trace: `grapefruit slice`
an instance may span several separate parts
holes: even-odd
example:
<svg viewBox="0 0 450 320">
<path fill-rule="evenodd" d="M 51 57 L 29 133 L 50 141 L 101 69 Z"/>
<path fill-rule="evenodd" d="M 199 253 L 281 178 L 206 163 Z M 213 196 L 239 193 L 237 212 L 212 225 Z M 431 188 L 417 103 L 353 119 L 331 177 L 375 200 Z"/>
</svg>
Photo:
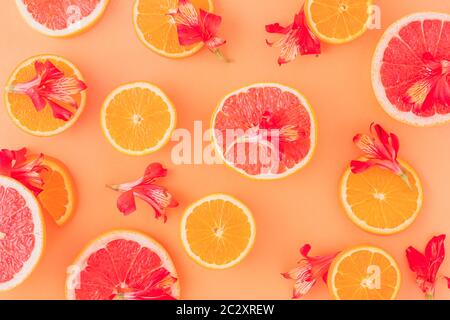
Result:
<svg viewBox="0 0 450 320">
<path fill-rule="evenodd" d="M 253 246 L 256 233 L 255 223 L 252 215 L 250 211 L 243 203 L 231 196 L 224 194 L 213 194 L 199 200 L 190 206 L 186 211 L 182 219 L 181 226 L 181 238 L 186 251 L 193 260 L 202 266 L 213 269 L 224 269 L 229 268 L 237 264 L 245 258 Z"/>
<path fill-rule="evenodd" d="M 394 118 L 402 122 L 417 126 L 431 126 L 445 123 L 450 121 L 450 15 L 445 13 L 420 12 L 406 17 L 396 22 L 388 28 L 378 44 L 373 58 L 372 69 L 372 82 L 377 99 L 385 111 Z"/>
<path fill-rule="evenodd" d="M 306 0 L 305 5 L 305 13 L 308 24 L 314 33 L 322 41 L 333 44 L 341 44 L 349 42 L 361 36 L 367 29 L 368 22 L 370 18 L 370 7 L 372 4 L 372 0 L 357 0 L 347 1 L 325 0 Z"/>
<path fill-rule="evenodd" d="M 371 246 L 358 246 L 346 250 L 340 253 L 333 261 L 329 269 L 328 276 L 328 285 L 329 291 L 333 298 L 339 300 L 392 300 L 396 298 L 400 287 L 401 279 L 401 274 L 398 266 L 395 260 L 386 252 L 379 248 Z"/>
<path fill-rule="evenodd" d="M 37 111 L 31 99 L 26 95 L 5 91 L 5 103 L 9 116 L 18 127 L 28 133 L 37 136 L 53 136 L 62 132 L 73 126 L 80 116 L 84 109 L 86 102 L 86 90 L 73 96 L 79 107 L 75 109 L 71 106 L 64 106 L 75 114 L 67 121 L 57 119 L 53 116 L 51 107 L 47 104 L 43 110 Z M 63 71 L 65 76 L 75 77 L 80 80 L 84 81 L 83 76 L 76 66 L 66 59 L 62 57 L 54 55 L 39 55 L 28 59 L 23 62 L 17 67 L 8 80 L 7 88 L 14 84 L 28 82 L 36 77 L 35 62 L 38 61 L 44 62 L 47 60 L 51 61 L 59 70 Z"/>
<path fill-rule="evenodd" d="M 419 177 L 412 167 L 407 164 L 403 161 L 399 160 L 400 164 L 408 177 L 411 187 L 406 184 L 401 177 L 388 170 L 377 167 L 373 167 L 364 172 L 356 174 L 352 173 L 350 168 L 347 169 L 342 177 L 340 189 L 340 198 L 348 217 L 359 227 L 366 231 L 377 234 L 386 235 L 397 233 L 402 231 L 409 227 L 414 221 L 420 212 L 423 202 L 423 192 Z"/>
<path fill-rule="evenodd" d="M 63 226 L 72 215 L 75 210 L 76 204 L 76 191 L 73 179 L 67 167 L 60 161 L 45 154 L 41 165 L 45 168 L 40 174 L 43 181 L 43 189 L 37 197 L 44 213 L 50 215 L 58 226 Z"/>
<path fill-rule="evenodd" d="M 147 82 L 137 82 L 120 86 L 108 95 L 103 105 L 101 113 L 101 123 L 104 135 L 111 144 L 115 148 L 120 152 L 130 155 L 144 155 L 155 152 L 163 147 L 169 140 L 176 124 L 176 112 L 172 103 L 163 91 L 157 87 Z"/>
<path fill-rule="evenodd" d="M 261 83 L 245 87 L 229 94 L 220 101 L 212 117 L 213 141 L 217 152 L 225 163 L 247 177 L 258 179 L 278 179 L 289 175 L 304 167 L 311 160 L 316 144 L 316 124 L 313 111 L 305 97 L 295 89 L 277 83 Z"/>
<path fill-rule="evenodd" d="M 109 0 L 27 0 L 15 0 L 21 14 L 25 20 L 32 28 L 45 35 L 53 37 L 66 37 L 80 33 L 88 29 L 98 21 L 103 14 L 109 1 Z"/>
<path fill-rule="evenodd" d="M 66 298 L 72 300 L 98 300 L 121 299 L 160 299 L 179 298 L 180 292 L 176 271 L 172 261 L 165 249 L 158 243 L 146 235 L 136 231 L 126 230 L 116 230 L 102 235 L 89 244 L 80 254 L 73 264 L 68 269 L 68 275 L 66 283 Z"/>
<path fill-rule="evenodd" d="M 44 227 L 39 204 L 31 191 L 30 191 L 20 183 L 8 177 L 0 176 L 0 291 L 9 290 L 15 287 L 24 281 L 31 273 L 37 264 L 42 254 L 44 242 Z"/>
<path fill-rule="evenodd" d="M 136 0 L 133 9 L 133 21 L 136 32 L 141 42 L 147 47 L 153 51 L 163 56 L 170 58 L 181 58 L 190 56 L 197 52 L 203 47 L 203 43 L 196 44 L 191 46 L 183 46 L 179 44 L 177 28 L 174 19 L 169 14 L 177 11 L 178 5 L 178 0 Z M 190 0 L 197 10 L 202 9 L 212 13 L 214 8 L 212 0 Z"/>
</svg>

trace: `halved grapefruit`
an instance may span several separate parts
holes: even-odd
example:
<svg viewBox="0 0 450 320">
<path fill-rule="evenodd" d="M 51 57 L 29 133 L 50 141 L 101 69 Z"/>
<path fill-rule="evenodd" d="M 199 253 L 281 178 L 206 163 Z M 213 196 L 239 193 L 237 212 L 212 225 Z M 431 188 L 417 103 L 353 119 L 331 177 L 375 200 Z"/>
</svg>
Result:
<svg viewBox="0 0 450 320">
<path fill-rule="evenodd" d="M 8 177 L 0 176 L 0 291 L 10 290 L 24 281 L 31 273 L 40 259 L 44 243 L 44 227 L 39 204 L 32 192 L 20 183 Z"/>
<path fill-rule="evenodd" d="M 420 12 L 406 17 L 396 22 L 388 28 L 377 46 L 373 59 L 372 70 L 372 81 L 375 93 L 381 105 L 387 113 L 397 120 L 416 126 L 429 126 L 441 124 L 450 121 L 450 15 L 445 13 Z"/>
<path fill-rule="evenodd" d="M 165 249 L 158 243 L 146 235 L 136 231 L 126 230 L 116 230 L 102 235 L 89 244 L 81 253 L 72 265 L 68 269 L 68 275 L 66 283 L 66 298 L 72 300 L 104 300 L 117 299 L 126 300 L 130 299 L 145 300 L 178 299 L 180 295 L 180 291 L 175 268 L 171 259 Z"/>
<path fill-rule="evenodd" d="M 316 123 L 313 111 L 305 97 L 295 89 L 277 83 L 261 83 L 245 87 L 229 94 L 222 99 L 212 117 L 213 140 L 216 150 L 224 162 L 245 176 L 257 179 L 277 179 L 290 175 L 305 166 L 311 159 L 316 143 Z"/>
<path fill-rule="evenodd" d="M 25 20 L 32 28 L 45 35 L 53 37 L 66 37 L 80 33 L 88 29 L 101 17 L 105 10 L 109 0 L 15 0 L 21 14 Z"/>
</svg>

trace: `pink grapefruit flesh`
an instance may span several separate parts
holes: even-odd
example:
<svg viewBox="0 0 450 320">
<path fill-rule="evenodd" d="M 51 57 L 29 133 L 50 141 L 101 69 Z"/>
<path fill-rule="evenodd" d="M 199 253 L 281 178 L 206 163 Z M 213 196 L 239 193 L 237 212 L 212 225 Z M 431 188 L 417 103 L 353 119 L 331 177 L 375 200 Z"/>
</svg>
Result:
<svg viewBox="0 0 450 320">
<path fill-rule="evenodd" d="M 131 299 L 163 299 L 168 297 L 179 298 L 179 288 L 175 268 L 167 252 L 154 240 L 139 232 L 124 230 L 118 230 L 103 235 L 96 239 L 82 252 L 73 265 L 69 267 L 66 287 L 67 299 L 86 300 Z"/>
<path fill-rule="evenodd" d="M 16 0 L 19 9 L 26 21 L 35 29 L 49 36 L 68 36 L 79 32 L 87 28 L 97 21 L 102 14 L 109 0 L 20 0 Z"/>
<path fill-rule="evenodd" d="M 0 176 L 0 291 L 12 289 L 26 279 L 30 274 L 38 262 L 41 255 L 44 241 L 43 226 L 39 204 L 33 194 L 20 183 L 10 178 Z"/>
<path fill-rule="evenodd" d="M 418 13 L 406 17 L 398 21 L 388 28 L 378 45 L 373 59 L 372 78 L 375 93 L 382 106 L 390 115 L 398 120 L 417 126 L 427 126 L 444 123 L 450 121 L 450 15 L 442 13 Z"/>
<path fill-rule="evenodd" d="M 316 141 L 316 124 L 312 110 L 305 98 L 297 91 L 289 87 L 274 83 L 262 83 L 243 88 L 228 95 L 220 102 L 212 120 L 213 138 L 216 149 L 223 161 L 247 177 L 259 179 L 277 179 L 288 175 L 300 169 L 311 159 Z"/>
</svg>

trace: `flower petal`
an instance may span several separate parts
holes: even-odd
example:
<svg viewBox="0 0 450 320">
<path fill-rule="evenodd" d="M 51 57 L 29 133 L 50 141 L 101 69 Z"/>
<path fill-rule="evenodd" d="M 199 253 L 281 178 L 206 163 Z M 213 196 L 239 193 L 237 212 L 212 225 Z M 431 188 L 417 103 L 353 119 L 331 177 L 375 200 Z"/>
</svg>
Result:
<svg viewBox="0 0 450 320">
<path fill-rule="evenodd" d="M 283 27 L 278 23 L 273 23 L 275 24 L 270 24 L 265 26 L 266 32 L 271 33 L 283 34 L 287 34 L 292 28 L 292 25 L 286 26 L 288 27 Z"/>
<path fill-rule="evenodd" d="M 420 252 L 416 249 L 411 246 L 406 249 L 406 255 L 410 269 L 422 277 L 426 277 L 428 269 L 428 261 L 426 257 Z"/>
<path fill-rule="evenodd" d="M 429 263 L 430 268 L 429 273 L 432 279 L 436 279 L 438 271 L 445 258 L 445 250 L 444 243 L 446 236 L 443 234 L 438 236 L 433 237 L 428 243 L 425 250 L 425 256 Z"/>
<path fill-rule="evenodd" d="M 117 201 L 117 207 L 122 214 L 127 215 L 132 213 L 136 210 L 136 206 L 134 196 L 134 194 L 132 190 L 130 190 L 125 192 L 120 195 Z"/>
<path fill-rule="evenodd" d="M 303 245 L 300 249 L 300 253 L 303 257 L 308 258 L 308 255 L 311 249 L 311 245 L 310 244 L 307 244 Z"/>
<path fill-rule="evenodd" d="M 168 193 L 166 189 L 160 186 L 154 185 L 148 185 L 144 186 L 140 186 L 133 188 L 134 195 L 145 201 L 152 206 L 155 211 L 155 219 L 162 217 L 166 223 L 167 217 L 165 213 L 165 209 L 169 207 L 175 207 L 179 204 L 172 198 L 172 195 Z"/>
</svg>

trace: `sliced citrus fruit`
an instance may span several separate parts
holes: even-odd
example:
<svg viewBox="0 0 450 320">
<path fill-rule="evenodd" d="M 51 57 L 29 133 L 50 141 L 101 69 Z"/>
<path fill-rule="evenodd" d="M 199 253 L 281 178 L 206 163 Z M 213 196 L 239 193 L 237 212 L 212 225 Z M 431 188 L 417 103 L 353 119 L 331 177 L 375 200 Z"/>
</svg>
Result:
<svg viewBox="0 0 450 320">
<path fill-rule="evenodd" d="M 44 243 L 44 227 L 39 204 L 32 192 L 20 183 L 8 177 L 0 176 L 0 291 L 9 290 L 15 287 L 24 281 L 31 273 L 37 264 L 42 254 Z"/>
<path fill-rule="evenodd" d="M 108 141 L 120 152 L 131 155 L 145 155 L 156 151 L 163 147 L 169 140 L 172 133 L 175 127 L 176 119 L 176 114 L 175 109 L 169 99 L 161 89 L 147 82 L 136 82 L 121 86 L 113 91 L 106 99 L 103 105 L 101 116 L 101 122 L 103 131 Z"/>
<path fill-rule="evenodd" d="M 292 88 L 277 83 L 261 83 L 245 87 L 229 94 L 222 99 L 212 117 L 213 140 L 216 150 L 224 162 L 245 176 L 257 179 L 276 179 L 284 177 L 304 167 L 311 159 L 316 143 L 316 126 L 314 114 L 308 102 L 301 93 Z"/>
<path fill-rule="evenodd" d="M 93 24 L 97 22 L 104 12 L 109 0 L 69 0 L 65 1 L 59 0 L 15 0 L 19 10 L 25 20 L 32 28 L 45 35 L 53 37 L 66 37 L 80 33 L 90 28 Z"/>
<path fill-rule="evenodd" d="M 396 262 L 388 253 L 381 249 L 371 246 L 357 246 L 341 252 L 333 261 L 328 272 L 328 285 L 329 291 L 333 298 L 339 300 L 391 300 L 395 299 L 399 290 L 401 281 L 401 276 L 399 268 Z"/>
<path fill-rule="evenodd" d="M 308 24 L 313 32 L 323 41 L 328 43 L 337 44 L 346 43 L 355 39 L 362 35 L 367 29 L 367 25 L 370 18 L 370 7 L 372 4 L 372 0 L 306 0 L 305 7 L 305 13 Z"/>
<path fill-rule="evenodd" d="M 450 122 L 450 15 L 445 13 L 438 13 L 422 12 L 405 17 L 396 22 L 388 28 L 378 44 L 373 58 L 372 69 L 372 83 L 377 99 L 385 111 L 394 118 L 402 122 L 417 126 L 431 126 Z"/>
<path fill-rule="evenodd" d="M 364 172 L 356 174 L 352 173 L 350 167 L 346 170 L 342 178 L 340 189 L 340 195 L 341 201 L 348 216 L 356 225 L 365 230 L 377 234 L 392 234 L 400 232 L 410 226 L 416 218 L 422 206 L 423 198 L 423 193 L 421 184 L 418 176 L 411 166 L 400 160 L 400 163 L 408 178 L 410 186 L 409 187 L 401 177 L 388 170 L 377 167 L 373 167 Z"/>
<path fill-rule="evenodd" d="M 161 245 L 145 234 L 130 230 L 115 230 L 98 237 L 84 249 L 68 269 L 68 276 L 66 282 L 66 298 L 70 300 L 98 300 L 121 299 L 134 299 L 151 300 L 175 298 L 179 298 L 180 290 L 174 265 L 169 255 Z"/>
<path fill-rule="evenodd" d="M 45 168 L 40 174 L 43 180 L 43 189 L 37 197 L 42 209 L 43 213 L 50 215 L 59 226 L 63 225 L 71 216 L 75 210 L 76 202 L 76 191 L 72 176 L 66 166 L 60 161 L 54 158 L 45 155 L 42 162 L 42 166 Z M 34 156 L 29 159 L 32 159 L 36 156 Z"/>
<path fill-rule="evenodd" d="M 181 224 L 181 237 L 185 248 L 190 257 L 199 264 L 205 267 L 215 269 L 223 269 L 231 267 L 240 262 L 250 251 L 254 243 L 256 231 L 255 223 L 252 215 L 248 208 L 241 202 L 233 197 L 225 194 L 212 194 L 201 199 L 193 204 L 185 211 Z"/>
<path fill-rule="evenodd" d="M 135 29 L 141 42 L 155 52 L 163 56 L 171 58 L 180 58 L 189 56 L 197 52 L 203 47 L 203 43 L 190 46 L 183 46 L 179 44 L 177 29 L 174 19 L 169 14 L 177 11 L 178 5 L 178 0 L 135 0 L 133 11 L 133 18 Z M 198 9 L 203 9 L 210 12 L 214 11 L 212 0 L 191 0 L 191 3 Z"/>
<path fill-rule="evenodd" d="M 14 93 L 7 90 L 5 93 L 5 103 L 10 117 L 17 126 L 26 132 L 36 136 L 53 136 L 66 130 L 72 126 L 78 119 L 84 109 L 86 101 L 86 90 L 73 96 L 78 106 L 77 110 L 68 104 L 63 106 L 73 112 L 73 116 L 67 121 L 55 118 L 52 112 L 51 107 L 47 104 L 43 110 L 38 111 L 29 97 L 24 94 Z M 16 84 L 28 82 L 36 77 L 35 62 L 37 61 L 44 62 L 48 60 L 52 63 L 68 77 L 74 77 L 80 80 L 84 80 L 81 72 L 69 61 L 61 57 L 53 55 L 40 55 L 28 59 L 20 64 L 15 70 L 10 77 L 7 84 L 7 88 L 11 87 Z"/>
</svg>

